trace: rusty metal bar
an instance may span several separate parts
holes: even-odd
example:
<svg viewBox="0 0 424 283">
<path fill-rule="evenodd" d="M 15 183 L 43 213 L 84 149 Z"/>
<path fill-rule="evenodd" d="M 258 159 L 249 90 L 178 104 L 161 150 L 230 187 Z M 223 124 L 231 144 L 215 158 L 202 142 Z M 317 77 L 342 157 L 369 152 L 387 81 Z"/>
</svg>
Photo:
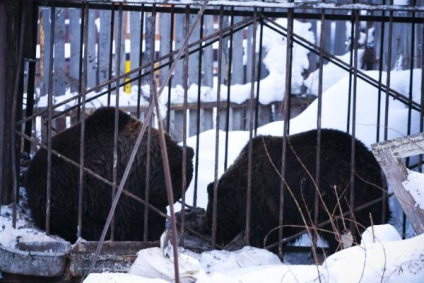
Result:
<svg viewBox="0 0 424 283">
<path fill-rule="evenodd" d="M 12 114 L 11 123 L 11 137 L 10 135 L 11 149 L 12 183 L 13 187 L 12 192 L 13 192 L 12 201 L 12 227 L 16 228 L 17 209 L 18 195 L 17 173 L 16 154 L 17 149 L 15 144 L 16 138 L 15 130 L 16 126 L 15 124 L 16 116 L 17 105 L 19 86 L 21 79 L 21 75 L 23 64 L 23 51 L 26 22 L 27 6 L 24 6 L 23 8 L 20 25 L 19 46 L 19 52 L 16 71 L 15 75 L 15 79 L 13 91 L 13 98 L 11 116 Z"/>
<path fill-rule="evenodd" d="M 151 128 L 152 130 L 152 119 L 147 119 L 145 116 L 145 122 L 143 123 L 148 123 L 149 129 L 147 133 L 147 146 L 146 150 L 147 154 L 146 159 L 146 169 L 145 192 L 145 199 L 146 203 L 150 203 L 150 188 L 151 180 L 150 176 L 151 172 L 151 153 L 152 133 Z M 148 239 L 148 233 L 149 225 L 148 221 L 149 211 L 147 206 L 145 206 L 144 215 L 144 225 L 143 238 L 146 242 Z M 146 47 L 147 45 L 147 37 L 150 36 L 150 41 L 154 44 L 154 32 L 150 29 L 146 28 Z M 149 60 L 153 60 L 154 56 L 154 46 L 150 50 L 150 55 L 145 57 Z M 154 97 L 153 89 L 150 89 L 150 97 L 149 95 L 150 102 L 153 101 Z M 149 74 L 150 79 L 151 83 L 154 79 L 154 73 L 152 70 Z M 142 18 L 148 20 L 148 16 L 145 17 L 145 12 L 143 12 Z M 154 30 L 155 24 L 151 23 Z M 147 34 L 147 30 L 149 30 L 151 34 Z M 139 84 L 141 84 L 141 77 L 139 80 Z M 142 53 L 142 48 L 140 48 L 140 52 Z M 141 31 L 143 35 L 143 28 Z M 141 36 L 141 42 L 143 37 Z M 151 17 L 153 20 L 153 15 Z M 140 95 L 138 99 L 140 100 Z M 144 29 L 144 22 L 143 27 Z"/>
<path fill-rule="evenodd" d="M 227 96 L 226 100 L 229 102 L 231 101 L 231 92 L 232 76 L 233 52 L 233 31 L 229 36 L 229 42 L 230 46 L 228 52 L 229 57 L 228 60 L 228 65 L 226 69 L 227 85 Z M 228 167 L 228 145 L 229 141 L 230 119 L 230 104 L 231 103 L 227 103 L 226 107 L 225 126 L 225 142 L 224 153 L 225 151 L 224 158 L 224 171 L 226 171 Z M 230 26 L 234 26 L 234 17 L 232 14 L 230 17 Z M 231 11 L 234 12 L 234 7 L 231 7 Z M 222 74 L 218 74 L 219 77 Z"/>
<path fill-rule="evenodd" d="M 29 55 L 30 58 L 24 58 L 28 63 L 27 101 L 26 106 L 25 112 L 25 116 L 29 116 L 33 115 L 34 104 L 35 100 L 34 98 L 35 94 L 36 60 L 36 50 L 37 48 L 35 44 L 31 49 L 31 53 Z M 38 18 L 39 8 L 37 3 L 35 3 L 31 16 L 33 21 L 32 25 L 33 33 L 31 36 L 35 43 L 37 36 Z M 29 120 L 25 125 L 25 134 L 31 135 L 33 124 L 33 120 Z M 31 151 L 31 143 L 24 139 L 23 151 L 29 154 Z M 16 118 L 13 122 L 15 123 Z"/>
<path fill-rule="evenodd" d="M 379 75 L 378 78 L 378 82 L 381 86 L 382 84 L 383 63 L 383 61 L 384 44 L 382 44 L 384 41 L 385 26 L 385 22 L 381 21 L 381 31 L 380 42 L 381 42 L 379 50 L 379 62 L 378 71 Z M 378 97 L 377 101 L 378 105 L 377 106 L 377 126 L 378 130 L 376 132 L 376 141 L 379 142 L 380 140 L 380 135 L 381 115 L 381 109 L 382 91 L 384 91 L 380 88 L 378 88 Z M 381 17 L 384 17 L 385 12 L 382 12 Z"/>
<path fill-rule="evenodd" d="M 107 92 L 106 92 L 108 96 L 107 101 L 107 105 L 110 106 L 111 92 L 112 94 L 113 89 L 112 84 L 115 80 L 113 78 L 113 44 L 114 40 L 113 40 L 115 32 L 114 33 L 115 19 L 115 6 L 112 6 L 112 8 L 110 12 L 111 13 L 110 30 L 110 34 L 109 55 L 109 64 L 108 71 L 109 69 L 108 79 L 109 79 L 105 86 L 107 85 Z M 86 91 L 85 89 L 82 91 Z M 89 93 L 88 90 L 87 93 Z M 121 74 L 116 74 L 119 75 Z"/>
<path fill-rule="evenodd" d="M 78 74 L 79 78 L 83 78 L 83 48 L 84 48 L 83 44 L 80 44 L 79 49 L 78 59 L 79 63 L 78 68 Z M 85 6 L 83 3 L 80 8 L 79 8 L 81 16 L 80 33 L 80 42 L 84 42 L 84 23 L 86 19 L 86 18 L 83 13 L 84 13 Z M 82 82 L 80 79 L 78 82 L 78 90 L 80 93 L 84 89 L 82 86 Z M 77 110 L 77 119 L 79 122 L 81 113 L 80 112 L 80 107 L 78 107 Z M 82 95 L 78 97 L 78 106 L 82 105 L 81 104 L 81 99 Z M 54 114 L 53 118 L 57 117 Z"/>
<path fill-rule="evenodd" d="M 118 142 L 119 120 L 119 100 L 120 96 L 119 91 L 120 90 L 119 83 L 120 79 L 118 77 L 116 82 L 117 86 L 115 89 L 116 92 L 115 103 L 114 132 L 113 141 L 113 155 L 112 178 L 112 182 L 117 185 L 119 181 L 118 178 Z M 115 53 L 116 71 L 116 76 L 119 76 L 121 73 L 121 53 L 122 33 L 123 27 L 122 23 L 123 19 L 123 14 L 122 5 L 120 3 L 118 11 L 118 32 L 117 44 L 115 39 L 116 51 Z M 114 241 L 115 229 L 115 219 L 113 216 L 111 220 L 110 231 L 110 239 Z M 116 191 L 115 187 L 116 186 L 112 187 L 112 192 L 111 197 L 113 201 L 115 199 Z"/>
<path fill-rule="evenodd" d="M 226 6 L 258 8 L 300 9 L 298 10 L 307 9 L 345 10 L 355 10 L 398 11 L 424 11 L 424 7 L 421 5 L 394 5 L 391 1 L 391 5 L 383 4 L 353 3 L 342 3 L 335 5 L 334 3 L 316 2 L 295 2 L 291 1 L 287 2 L 275 1 L 259 1 L 229 0 L 224 2 Z M 186 0 L 182 2 L 181 0 L 133 0 L 125 3 L 141 4 L 142 3 L 151 5 L 156 4 L 162 4 L 180 6 L 185 5 L 202 6 L 205 0 Z M 84 1 L 84 0 L 73 1 L 70 3 L 59 0 L 53 0 L 45 2 L 53 5 L 58 4 L 66 6 L 72 6 Z M 91 5 L 101 7 L 107 6 L 111 4 L 118 4 L 123 2 L 120 0 L 115 0 L 111 1 L 106 4 L 97 2 L 99 0 L 87 0 Z M 217 6 L 221 6 L 223 5 L 221 0 L 212 0 L 208 5 L 208 12 L 210 13 Z M 128 9 L 132 9 L 135 5 L 128 5 Z"/>
<path fill-rule="evenodd" d="M 283 234 L 284 213 L 284 204 L 286 187 L 285 182 L 286 165 L 287 161 L 286 159 L 287 153 L 287 138 L 289 134 L 290 116 L 290 108 L 291 78 L 292 55 L 293 33 L 292 35 L 293 27 L 293 11 L 289 10 L 287 21 L 286 38 L 286 72 L 285 91 L 283 103 L 284 115 L 284 126 L 282 144 L 282 155 L 281 174 L 282 178 L 280 188 L 279 218 L 278 241 L 278 256 L 283 259 L 282 240 L 284 233 Z"/>
<path fill-rule="evenodd" d="M 255 122 L 254 119 L 255 90 L 256 74 L 256 34 L 258 26 L 257 25 L 257 9 L 255 8 L 253 13 L 252 40 L 252 48 L 251 52 L 252 60 L 251 69 L 250 98 L 248 106 L 249 114 L 249 138 L 248 159 L 247 178 L 246 201 L 246 205 L 245 234 L 244 241 L 246 245 L 250 245 L 251 215 L 252 189 L 252 185 L 253 145 L 252 141 Z"/>
<path fill-rule="evenodd" d="M 255 112 L 255 116 L 254 135 L 256 136 L 257 132 L 259 117 L 259 106 L 260 90 L 260 86 L 262 69 L 262 65 L 260 62 L 257 66 L 258 69 L 256 79 L 256 99 Z M 262 61 L 263 49 L 263 29 L 264 27 L 262 18 L 260 18 L 261 26 L 260 24 L 259 41 L 258 47 L 259 45 L 259 50 L 258 55 L 259 61 Z"/>
<path fill-rule="evenodd" d="M 79 176 L 78 204 L 78 212 L 77 221 L 78 225 L 77 230 L 77 238 L 80 238 L 82 233 L 82 221 L 83 207 L 82 209 L 83 201 L 83 195 L 84 173 L 83 169 L 85 162 L 84 158 L 85 152 L 85 100 L 86 96 L 83 94 L 81 105 L 81 117 L 80 121 L 81 125 L 80 148 L 79 163 L 80 161 Z M 89 24 L 88 20 L 89 12 L 88 5 L 86 4 L 83 9 L 83 16 L 82 25 L 83 31 L 82 35 L 83 39 L 83 66 L 79 65 L 84 69 L 83 75 L 84 74 L 81 78 L 80 83 L 81 89 L 87 89 L 88 61 L 88 45 L 88 28 Z"/>
<path fill-rule="evenodd" d="M 317 139 L 316 160 L 316 164 L 315 181 L 316 185 L 314 197 L 314 214 L 313 219 L 314 227 L 318 227 L 319 215 L 320 184 L 321 162 L 321 135 L 322 101 L 322 96 L 323 92 L 322 88 L 323 84 L 323 76 L 324 56 L 323 56 L 325 49 L 325 11 L 323 8 L 321 11 L 321 24 L 320 39 L 319 70 L 318 86 L 317 109 Z M 312 252 L 313 258 L 315 263 L 318 263 L 316 248 L 317 248 L 317 242 L 318 234 L 315 228 L 312 239 Z"/>
<path fill-rule="evenodd" d="M 193 206 L 197 208 L 197 202 L 198 180 L 199 165 L 200 147 L 200 121 L 201 91 L 200 87 L 202 83 L 202 70 L 203 52 L 199 52 L 198 62 L 199 68 L 197 82 L 198 86 L 197 101 L 196 118 L 197 116 L 196 132 L 195 163 L 194 161 L 195 166 L 194 171 L 197 174 L 194 174 L 194 181 Z M 203 39 L 204 29 L 204 15 L 202 15 L 200 22 L 200 33 L 199 37 Z"/>
<path fill-rule="evenodd" d="M 47 171 L 46 206 L 46 225 L 45 229 L 47 235 L 49 235 L 50 225 L 50 209 L 51 187 L 51 175 L 52 153 L 52 121 L 53 89 L 53 78 L 49 75 L 48 94 L 48 111 L 47 109 L 48 116 L 47 139 Z M 54 43 L 55 35 L 54 37 L 55 21 L 55 6 L 52 6 L 50 13 L 51 21 L 50 30 L 51 34 L 50 41 L 50 51 L 49 58 L 50 56 L 49 67 L 49 73 L 52 74 L 53 72 L 53 63 Z"/>
<path fill-rule="evenodd" d="M 219 32 L 218 49 L 218 56 L 217 60 L 218 64 L 217 69 L 218 74 L 217 79 L 217 103 L 216 120 L 215 143 L 215 153 L 214 176 L 213 198 L 212 221 L 212 228 L 211 243 L 214 249 L 216 245 L 217 218 L 217 209 L 218 187 L 218 173 L 219 151 L 219 143 L 220 121 L 220 112 L 221 88 L 221 84 L 222 58 L 223 35 L 222 32 Z M 223 27 L 223 6 L 220 7 L 219 26 L 219 30 L 222 31 Z"/>
<path fill-rule="evenodd" d="M 172 52 L 173 48 L 173 44 L 172 44 L 174 36 L 174 24 L 175 26 L 174 19 L 175 19 L 174 6 L 171 7 L 170 27 L 171 31 L 169 36 L 169 43 L 170 55 Z M 171 95 L 172 81 L 172 77 L 170 77 L 168 81 L 168 99 L 167 108 L 171 110 Z M 170 123 L 171 125 L 170 115 L 167 115 L 166 120 L 167 118 L 166 127 L 166 131 L 170 133 Z M 167 67 L 168 66 L 170 66 L 169 69 L 173 63 L 173 55 L 169 56 Z"/>
<path fill-rule="evenodd" d="M 145 12 L 143 11 L 144 7 L 144 4 L 142 4 L 139 12 L 141 13 L 140 20 L 140 25 L 139 44 L 140 48 L 139 55 L 139 66 L 142 66 L 143 58 L 143 44 L 144 24 L 144 16 Z M 137 78 L 136 76 L 138 89 L 137 102 L 137 110 L 136 115 L 137 113 L 137 118 L 140 119 L 141 112 L 140 110 L 141 98 L 142 94 L 141 91 L 141 87 L 142 69 L 140 69 L 139 68 Z"/>
<path fill-rule="evenodd" d="M 182 178 L 181 191 L 182 195 L 181 200 L 181 217 L 180 236 L 180 240 L 179 244 L 184 247 L 185 229 L 185 193 L 185 189 L 187 182 L 186 178 L 187 164 L 186 160 L 187 156 L 187 120 L 188 100 L 187 102 L 188 94 L 188 87 L 189 73 L 188 50 L 185 45 L 185 55 L 183 61 L 183 70 L 184 74 L 183 83 L 184 92 L 183 105 L 183 119 L 182 140 L 183 146 L 182 169 Z M 189 6 L 186 7 L 187 11 L 185 17 L 185 21 L 186 33 L 188 33 L 190 25 L 190 16 L 188 12 Z"/>
<path fill-rule="evenodd" d="M 359 24 L 358 11 L 354 11 L 352 12 L 354 19 L 354 36 L 353 49 L 351 53 L 351 59 L 353 57 L 353 76 L 352 113 L 351 150 L 351 169 L 350 180 L 351 178 L 350 187 L 350 193 L 349 200 L 351 209 L 355 207 L 355 173 L 356 163 L 355 159 L 356 145 L 356 122 L 357 90 L 357 81 L 358 59 L 358 54 L 359 28 Z M 353 231 L 355 226 L 352 221 L 350 224 L 350 231 Z M 355 219 L 353 210 L 350 215 L 351 219 Z"/>
<path fill-rule="evenodd" d="M 173 251 L 173 257 L 175 277 L 174 279 L 176 283 L 180 283 L 179 272 L 179 268 L 178 264 L 179 260 L 178 258 L 177 239 L 177 231 L 174 210 L 174 201 L 172 187 L 171 175 L 170 171 L 165 138 L 165 133 L 163 127 L 162 120 L 158 117 L 159 138 L 164 172 L 168 199 L 170 209 L 171 219 L 171 223 Z M 155 81 L 152 81 L 151 89 L 153 89 L 154 97 L 154 103 L 156 108 L 157 114 L 160 118 L 160 113 L 159 98 L 158 94 L 156 90 Z"/>
</svg>

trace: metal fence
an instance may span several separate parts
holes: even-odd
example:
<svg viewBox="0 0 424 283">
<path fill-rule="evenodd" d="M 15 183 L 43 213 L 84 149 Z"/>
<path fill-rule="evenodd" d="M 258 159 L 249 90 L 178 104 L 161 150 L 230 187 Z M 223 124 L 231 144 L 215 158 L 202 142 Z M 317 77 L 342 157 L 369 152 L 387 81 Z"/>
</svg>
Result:
<svg viewBox="0 0 424 283">
<path fill-rule="evenodd" d="M 22 127 L 23 150 L 32 154 L 43 143 L 48 146 L 52 136 L 73 124 L 84 120 L 86 114 L 101 106 L 117 106 L 143 121 L 149 122 L 148 114 L 154 99 L 152 86 L 156 85 L 161 93 L 160 104 L 165 115 L 161 115 L 166 130 L 176 140 L 185 144 L 190 137 L 198 138 L 195 144 L 194 175 L 191 187 L 193 199 L 184 199 L 189 205 L 196 205 L 197 190 L 206 190 L 198 187 L 201 164 L 199 164 L 199 135 L 210 129 L 216 129 L 216 151 L 223 152 L 224 159 L 216 158 L 209 168 L 210 181 L 217 181 L 219 163 L 224 163 L 224 171 L 228 166 L 228 135 L 234 130 L 248 131 L 250 139 L 257 135 L 260 127 L 269 123 L 284 120 L 284 126 L 277 135 L 285 136 L 298 131 L 299 123 L 290 119 L 300 114 L 311 105 L 316 105 L 312 120 L 313 128 L 332 127 L 330 120 L 343 119 L 347 121 L 342 130 L 362 139 L 360 126 L 376 129 L 366 143 L 373 143 L 389 139 L 393 134 L 406 135 L 423 131 L 423 57 L 424 10 L 423 1 L 411 1 L 410 5 L 396 5 L 378 1 L 351 2 L 342 0 L 338 4 L 267 1 L 228 1 L 231 5 L 221 5 L 199 1 L 185 1 L 184 6 L 177 1 L 141 1 L 130 3 L 44 1 L 38 3 L 38 40 L 36 57 L 26 61 L 25 84 L 28 90 L 23 108 L 25 115 L 16 123 Z M 331 85 L 325 85 L 331 78 L 347 78 L 348 98 L 333 108 L 334 114 L 325 107 Z M 377 107 L 370 111 L 361 111 L 358 92 L 362 84 L 372 88 L 368 98 L 378 100 Z M 392 130 L 392 119 L 399 114 L 389 107 L 394 100 L 408 110 L 401 118 L 404 127 Z M 226 133 L 225 148 L 219 148 L 219 129 Z M 404 82 L 402 90 L 396 87 L 399 74 Z M 419 162 L 408 160 L 410 168 L 420 166 Z M 371 126 L 365 117 L 373 117 Z M 160 124 L 157 117 L 153 125 Z"/>
</svg>

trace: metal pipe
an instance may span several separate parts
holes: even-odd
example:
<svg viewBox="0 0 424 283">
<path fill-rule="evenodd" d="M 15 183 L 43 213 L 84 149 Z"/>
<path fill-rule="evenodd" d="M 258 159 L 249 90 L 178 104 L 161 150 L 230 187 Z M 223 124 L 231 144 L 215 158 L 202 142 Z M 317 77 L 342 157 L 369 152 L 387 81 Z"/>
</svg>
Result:
<svg viewBox="0 0 424 283">
<path fill-rule="evenodd" d="M 200 87 L 202 83 L 202 70 L 203 52 L 199 51 L 198 64 L 199 65 L 198 72 L 197 85 L 198 83 L 197 104 L 196 115 L 197 119 L 196 128 L 196 142 L 195 153 L 196 151 L 195 158 L 195 171 L 196 173 L 194 177 L 194 185 L 193 202 L 193 206 L 197 208 L 197 202 L 198 180 L 199 165 L 200 149 L 200 121 L 201 91 Z M 204 28 L 204 15 L 202 15 L 200 23 L 200 38 L 203 38 Z"/>
<path fill-rule="evenodd" d="M 293 33 L 292 35 L 293 27 L 293 15 L 294 11 L 290 10 L 288 11 L 289 17 L 287 18 L 286 41 L 286 69 L 285 92 L 283 101 L 284 119 L 284 126 L 282 144 L 282 155 L 281 174 L 282 178 L 280 188 L 279 218 L 278 240 L 278 254 L 280 258 L 283 258 L 282 244 L 281 240 L 283 237 L 284 209 L 284 204 L 286 187 L 285 182 L 286 165 L 287 147 L 287 136 L 289 135 L 290 115 L 290 111 L 291 79 L 292 55 Z"/>
<path fill-rule="evenodd" d="M 250 96 L 248 104 L 249 112 L 249 137 L 248 158 L 247 179 L 246 200 L 245 231 L 245 235 L 244 239 L 245 245 L 250 245 L 251 215 L 252 189 L 252 185 L 253 147 L 253 143 L 252 141 L 255 122 L 254 121 L 255 86 L 256 78 L 256 42 L 257 20 L 257 9 L 255 8 L 253 13 L 252 40 L 252 47 L 251 54 L 252 58 L 251 71 Z"/>
<path fill-rule="evenodd" d="M 217 218 L 218 179 L 218 173 L 219 151 L 219 143 L 220 121 L 220 111 L 221 89 L 221 81 L 222 61 L 222 57 L 223 37 L 221 32 L 219 33 L 218 48 L 218 59 L 217 57 L 218 65 L 217 70 L 218 74 L 217 79 L 217 103 L 216 112 L 215 149 L 214 179 L 213 196 L 212 222 L 212 231 L 211 240 L 212 248 L 215 248 L 216 244 Z M 223 27 L 223 5 L 220 9 L 219 24 L 219 30 L 221 31 Z"/>
<path fill-rule="evenodd" d="M 83 94 L 81 104 L 81 116 L 80 123 L 81 127 L 80 136 L 80 150 L 79 161 L 81 166 L 79 169 L 79 179 L 78 202 L 78 212 L 77 221 L 78 225 L 77 230 L 77 238 L 80 238 L 82 233 L 82 218 L 83 210 L 82 206 L 83 202 L 84 173 L 83 169 L 85 162 L 84 158 L 85 154 L 85 100 L 86 96 Z M 82 21 L 83 33 L 82 32 L 84 46 L 83 51 L 83 62 L 84 76 L 81 77 L 80 84 L 81 89 L 86 89 L 87 85 L 88 65 L 88 45 L 88 31 L 89 21 L 88 23 L 89 10 L 88 3 L 85 3 L 83 10 L 83 16 L 84 20 Z"/>
<path fill-rule="evenodd" d="M 45 229 L 48 236 L 50 232 L 50 209 L 51 187 L 51 180 L 52 150 L 52 117 L 53 91 L 53 78 L 49 75 L 48 92 L 48 112 L 47 143 L 47 177 L 46 200 L 46 225 Z M 51 33 L 50 42 L 50 51 L 49 58 L 50 56 L 49 67 L 49 74 L 53 74 L 53 66 L 54 42 L 55 38 L 54 34 L 56 16 L 55 11 L 55 5 L 51 9 L 50 18 L 51 16 L 50 35 Z"/>
</svg>

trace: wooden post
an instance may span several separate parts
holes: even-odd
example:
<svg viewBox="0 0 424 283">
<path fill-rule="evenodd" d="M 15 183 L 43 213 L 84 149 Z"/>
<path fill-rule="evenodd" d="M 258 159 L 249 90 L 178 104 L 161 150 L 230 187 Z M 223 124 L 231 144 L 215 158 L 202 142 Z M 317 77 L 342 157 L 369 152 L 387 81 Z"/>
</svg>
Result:
<svg viewBox="0 0 424 283">
<path fill-rule="evenodd" d="M 0 195 L 0 204 L 9 204 L 12 200 L 13 185 L 12 164 L 12 149 L 19 153 L 19 139 L 12 145 L 12 122 L 12 113 L 16 76 L 18 66 L 20 33 L 22 28 L 21 23 L 21 18 L 26 16 L 25 27 L 25 41 L 23 59 L 34 44 L 33 34 L 32 9 L 34 2 L 26 2 L 7 0 L 5 1 L 0 1 L 0 99 Z M 19 75 L 21 81 L 18 86 L 18 92 L 16 112 L 17 120 L 22 115 L 21 111 L 22 91 L 22 71 Z M 26 5 L 23 11 L 23 5 Z M 26 10 L 27 14 L 23 14 Z"/>
<path fill-rule="evenodd" d="M 372 150 L 384 172 L 388 182 L 394 192 L 416 233 L 420 234 L 424 233 L 424 208 L 418 206 L 415 200 L 409 192 L 404 188 L 402 183 L 407 179 L 407 170 L 401 159 L 404 158 L 424 153 L 424 133 L 420 133 L 402 138 L 395 139 L 390 141 L 383 142 L 372 145 Z"/>
<path fill-rule="evenodd" d="M 71 52 L 70 57 L 73 60 L 69 60 L 69 84 L 71 92 L 79 92 L 79 73 L 80 65 L 79 67 L 80 62 L 79 58 L 81 57 L 80 51 L 81 33 L 80 23 L 81 13 L 81 9 L 71 8 L 69 11 L 69 17 L 70 23 L 69 27 L 70 43 L 70 50 Z"/>
</svg>

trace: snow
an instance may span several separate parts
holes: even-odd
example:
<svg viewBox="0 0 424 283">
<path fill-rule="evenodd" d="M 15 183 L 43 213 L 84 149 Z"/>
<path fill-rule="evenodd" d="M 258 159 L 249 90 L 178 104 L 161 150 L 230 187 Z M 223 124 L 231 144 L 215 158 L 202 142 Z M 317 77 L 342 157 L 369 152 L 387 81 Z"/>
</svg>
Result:
<svg viewBox="0 0 424 283">
<path fill-rule="evenodd" d="M 12 205 L 5 205 L 1 207 L 0 220 L 0 246 L 8 248 L 15 248 L 18 243 L 43 242 L 49 242 L 64 241 L 60 239 L 61 238 L 46 235 L 46 233 L 35 228 L 27 214 L 23 213 L 21 209 L 18 207 L 17 217 L 16 222 L 16 228 L 13 228 L 12 223 Z"/>
<path fill-rule="evenodd" d="M 201 253 L 200 258 L 192 253 L 186 254 L 182 251 L 179 255 L 195 263 L 190 276 L 183 278 L 197 281 L 186 281 L 182 278 L 182 282 L 193 282 L 202 283 L 215 282 L 236 283 L 265 282 L 269 283 L 280 282 L 396 282 L 406 280 L 410 283 L 423 282 L 424 278 L 424 235 L 405 240 L 401 240 L 395 229 L 389 225 L 373 226 L 375 237 L 381 240 L 349 248 L 336 253 L 327 258 L 321 265 L 290 265 L 279 262 L 277 257 L 269 252 L 248 246 L 237 252 L 214 251 Z M 90 274 L 84 281 L 85 283 L 108 282 L 128 282 L 126 276 L 133 281 L 133 274 L 138 274 L 139 280 L 130 282 L 149 282 L 153 270 L 160 273 L 159 277 L 164 281 L 153 281 L 156 282 L 171 282 L 171 278 L 164 280 L 165 274 L 172 274 L 173 261 L 163 255 L 159 248 L 151 248 L 140 252 L 130 274 L 112 278 L 110 274 Z M 145 265 L 137 265 L 137 261 L 155 262 L 149 266 Z"/>
<path fill-rule="evenodd" d="M 424 209 L 424 174 L 408 170 L 408 175 L 407 180 L 402 183 L 403 187 L 410 193 L 416 202 L 415 206 L 416 205 L 418 208 Z"/>
</svg>

